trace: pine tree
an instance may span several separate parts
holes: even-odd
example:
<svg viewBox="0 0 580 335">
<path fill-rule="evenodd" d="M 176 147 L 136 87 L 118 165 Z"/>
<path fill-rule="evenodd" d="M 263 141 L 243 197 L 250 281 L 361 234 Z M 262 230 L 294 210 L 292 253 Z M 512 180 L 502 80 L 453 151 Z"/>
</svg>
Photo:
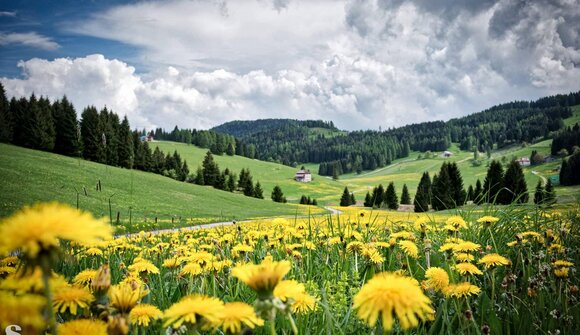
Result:
<svg viewBox="0 0 580 335">
<path fill-rule="evenodd" d="M 129 123 L 126 115 L 122 121 L 118 131 L 118 146 L 117 150 L 118 156 L 118 162 L 119 166 L 130 169 L 133 167 L 134 159 L 134 145 L 133 138 Z"/>
<path fill-rule="evenodd" d="M 0 142 L 4 142 L 8 143 L 12 142 L 13 136 L 13 116 L 11 112 L 10 104 L 6 96 L 4 88 L 0 81 Z"/>
<path fill-rule="evenodd" d="M 503 187 L 503 174 L 504 176 L 503 168 L 500 162 L 493 160 L 490 165 L 487 171 L 483 186 L 483 202 L 490 203 L 502 203 L 502 195 L 500 194 Z"/>
<path fill-rule="evenodd" d="M 484 198 L 483 195 L 483 190 L 482 185 L 480 180 L 479 179 L 476 181 L 476 185 L 473 194 L 473 199 L 474 203 L 479 205 L 479 204 L 483 203 Z"/>
<path fill-rule="evenodd" d="M 271 198 L 274 202 L 278 202 L 280 203 L 284 202 L 285 198 L 281 189 L 277 184 L 273 189 L 273 190 L 271 194 Z"/>
<path fill-rule="evenodd" d="M 152 157 L 152 172 L 153 172 L 157 174 L 162 174 L 162 173 L 165 168 L 165 157 L 163 153 L 159 148 L 157 145 L 153 152 Z"/>
<path fill-rule="evenodd" d="M 436 210 L 441 210 L 455 208 L 456 204 L 454 197 L 453 199 L 454 192 L 454 188 L 449 174 L 448 163 L 443 163 L 441 167 L 440 171 L 436 179 L 433 183 L 432 188 L 432 207 Z"/>
<path fill-rule="evenodd" d="M 369 192 L 367 192 L 365 198 L 364 203 L 364 207 L 372 207 L 373 205 L 371 196 Z"/>
<path fill-rule="evenodd" d="M 415 212 L 425 212 L 429 210 L 430 187 L 431 181 L 428 172 L 424 172 L 420 180 L 415 196 L 413 203 Z"/>
<path fill-rule="evenodd" d="M 80 142 L 79 133 L 80 131 L 76 112 L 73 105 L 68 100 L 65 95 L 60 101 L 56 101 L 53 105 L 54 126 L 56 135 L 55 140 L 54 152 L 60 154 L 75 157 L 80 155 Z"/>
<path fill-rule="evenodd" d="M 187 178 L 190 172 L 188 167 L 186 159 L 185 161 L 184 159 L 183 164 L 181 170 L 180 180 L 183 181 L 185 181 Z"/>
<path fill-rule="evenodd" d="M 318 206 L 318 203 L 316 199 L 313 199 L 311 204 L 314 206 Z"/>
<path fill-rule="evenodd" d="M 461 206 L 465 203 L 466 197 L 466 193 L 464 189 L 463 180 L 460 171 L 455 162 L 446 164 L 447 171 L 450 179 L 451 187 L 451 196 L 455 204 L 453 207 Z"/>
<path fill-rule="evenodd" d="M 398 197 L 397 197 L 395 188 L 393 182 L 390 182 L 387 188 L 385 195 L 385 201 L 387 208 L 394 210 L 398 209 L 399 206 L 398 201 Z"/>
<path fill-rule="evenodd" d="M 356 205 L 356 199 L 354 193 L 351 193 L 350 196 L 350 205 Z"/>
<path fill-rule="evenodd" d="M 228 176 L 227 186 L 228 190 L 228 191 L 233 192 L 236 190 L 236 177 L 235 175 L 230 173 Z"/>
<path fill-rule="evenodd" d="M 222 190 L 226 190 L 227 176 L 224 171 L 216 178 L 216 182 L 214 186 L 217 189 Z"/>
<path fill-rule="evenodd" d="M 33 147 L 34 148 L 46 151 L 53 151 L 55 143 L 55 139 L 56 135 L 54 125 L 54 120 L 53 116 L 52 105 L 48 99 L 49 98 L 41 97 L 38 101 L 37 105 L 34 128 L 34 139 L 35 143 Z"/>
<path fill-rule="evenodd" d="M 340 206 L 348 206 L 351 204 L 350 193 L 347 186 L 345 188 L 341 197 L 340 202 Z"/>
<path fill-rule="evenodd" d="M 554 188 L 552 183 L 550 179 L 548 177 L 547 182 L 545 188 L 544 199 L 543 203 L 546 204 L 551 205 L 555 203 L 556 203 L 556 196 Z"/>
<path fill-rule="evenodd" d="M 544 200 L 545 193 L 542 181 L 543 180 L 539 179 L 535 189 L 534 198 L 534 203 L 538 205 L 539 205 L 543 204 Z"/>
<path fill-rule="evenodd" d="M 407 186 L 408 185 L 404 184 L 402 190 L 401 199 L 400 203 L 402 204 L 409 205 L 411 204 L 411 201 Z"/>
<path fill-rule="evenodd" d="M 515 202 L 520 203 L 527 203 L 529 195 L 528 196 L 527 186 L 524 175 L 522 169 L 520 165 L 517 161 L 512 161 L 508 167 L 505 174 L 504 178 L 505 198 L 505 203 L 511 203 Z"/>
<path fill-rule="evenodd" d="M 207 150 L 207 152 L 202 163 L 204 181 L 205 185 L 209 185 L 214 186 L 220 174 L 218 165 L 214 160 L 211 152 Z"/>
<path fill-rule="evenodd" d="M 253 182 L 253 179 L 251 175 L 249 170 L 246 170 L 246 176 L 243 187 L 243 191 L 244 195 L 252 197 L 255 193 Z"/>
<path fill-rule="evenodd" d="M 304 195 L 302 195 L 300 199 L 299 205 L 300 204 L 307 204 L 307 197 Z"/>
<path fill-rule="evenodd" d="M 203 170 L 201 166 L 198 166 L 196 173 L 195 180 L 194 178 L 194 183 L 198 185 L 205 185 Z"/>
<path fill-rule="evenodd" d="M 253 190 L 254 194 L 253 195 L 254 198 L 263 199 L 263 191 L 261 185 L 259 181 L 257 181 Z"/>
<path fill-rule="evenodd" d="M 233 156 L 235 153 L 235 148 L 233 143 L 231 141 L 230 144 L 229 142 L 226 150 L 226 154 L 229 156 Z"/>
<path fill-rule="evenodd" d="M 372 194 L 373 200 L 373 206 L 380 207 L 381 207 L 384 201 L 384 195 L 385 193 L 384 188 L 381 183 L 379 186 L 375 189 L 373 191 L 373 196 Z"/>
<path fill-rule="evenodd" d="M 103 144 L 102 130 L 100 124 L 99 115 L 96 108 L 93 106 L 89 106 L 84 109 L 81 115 L 81 121 L 80 125 L 81 131 L 81 136 L 83 148 L 83 157 L 88 160 L 104 163 L 106 159 Z"/>
</svg>

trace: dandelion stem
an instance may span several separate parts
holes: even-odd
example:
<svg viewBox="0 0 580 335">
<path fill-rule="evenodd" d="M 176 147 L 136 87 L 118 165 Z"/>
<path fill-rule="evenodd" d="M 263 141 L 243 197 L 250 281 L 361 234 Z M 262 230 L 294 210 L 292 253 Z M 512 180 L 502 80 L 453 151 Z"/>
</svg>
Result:
<svg viewBox="0 0 580 335">
<path fill-rule="evenodd" d="M 47 302 L 48 323 L 52 333 L 53 334 L 57 335 L 58 331 L 57 328 L 55 315 L 54 310 L 52 306 L 52 294 L 49 281 L 50 277 L 51 270 L 50 268 L 48 259 L 44 258 L 42 261 L 42 278 L 44 286 L 44 294 L 46 298 Z"/>
<path fill-rule="evenodd" d="M 294 320 L 291 314 L 289 312 L 288 314 L 288 318 L 290 322 L 293 332 L 296 335 L 298 335 L 298 330 Z"/>
</svg>

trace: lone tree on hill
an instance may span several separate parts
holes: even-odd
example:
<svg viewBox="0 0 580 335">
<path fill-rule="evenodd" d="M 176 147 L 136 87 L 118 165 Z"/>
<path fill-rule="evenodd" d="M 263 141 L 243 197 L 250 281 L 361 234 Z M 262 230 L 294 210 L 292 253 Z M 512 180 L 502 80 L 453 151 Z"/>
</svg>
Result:
<svg viewBox="0 0 580 335">
<path fill-rule="evenodd" d="M 401 199 L 400 203 L 403 204 L 407 205 L 411 204 L 411 201 L 407 186 L 408 185 L 404 184 L 402 190 Z"/>
<path fill-rule="evenodd" d="M 253 197 L 260 199 L 263 199 L 263 190 L 262 190 L 260 182 L 258 181 L 255 186 L 253 191 L 254 191 Z"/>
<path fill-rule="evenodd" d="M 516 161 L 512 161 L 506 171 L 504 178 L 504 185 L 505 189 L 504 192 L 506 193 L 505 198 L 506 203 L 511 203 L 515 202 L 520 203 L 527 203 L 529 198 L 526 181 L 520 164 Z"/>
<path fill-rule="evenodd" d="M 398 200 L 393 182 L 390 182 L 387 188 L 385 195 L 385 201 L 387 208 L 394 210 L 398 209 L 399 205 Z"/>
<path fill-rule="evenodd" d="M 273 189 L 272 193 L 271 194 L 271 199 L 275 202 L 284 203 L 286 202 L 286 198 L 285 198 L 281 189 L 277 184 Z"/>
</svg>

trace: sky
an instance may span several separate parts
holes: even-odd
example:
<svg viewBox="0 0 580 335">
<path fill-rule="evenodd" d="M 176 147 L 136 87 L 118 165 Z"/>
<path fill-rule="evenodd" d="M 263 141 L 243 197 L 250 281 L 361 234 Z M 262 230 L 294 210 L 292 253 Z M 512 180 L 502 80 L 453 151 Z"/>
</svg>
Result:
<svg viewBox="0 0 580 335">
<path fill-rule="evenodd" d="M 206 129 L 228 121 L 279 118 L 332 120 L 339 128 L 349 130 L 386 128 L 434 120 L 445 120 L 477 112 L 500 103 L 516 100 L 532 100 L 543 96 L 580 90 L 580 0 L 301 0 L 156 0 L 139 1 L 87 0 L 13 0 L 0 2 L 0 80 L 9 98 L 36 94 L 59 100 L 64 94 L 72 101 L 79 115 L 86 106 L 107 107 L 122 116 L 127 115 L 134 128 L 172 127 Z"/>
</svg>

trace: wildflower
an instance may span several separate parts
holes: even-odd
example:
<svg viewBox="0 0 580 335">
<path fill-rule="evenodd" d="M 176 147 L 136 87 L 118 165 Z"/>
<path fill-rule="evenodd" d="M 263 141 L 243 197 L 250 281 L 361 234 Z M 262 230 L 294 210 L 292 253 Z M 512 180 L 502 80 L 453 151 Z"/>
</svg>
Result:
<svg viewBox="0 0 580 335">
<path fill-rule="evenodd" d="M 295 297 L 305 292 L 305 288 L 304 285 L 294 280 L 282 280 L 276 286 L 273 292 L 274 296 L 285 302 L 289 299 L 295 299 Z"/>
<path fill-rule="evenodd" d="M 142 298 L 148 294 L 148 292 L 144 290 L 138 284 L 134 289 L 130 284 L 124 283 L 112 286 L 109 292 L 110 300 L 113 307 L 122 313 L 129 312 L 138 302 Z"/>
<path fill-rule="evenodd" d="M 92 247 L 83 252 L 85 253 L 84 254 L 91 256 L 99 256 L 103 255 L 103 251 L 98 248 Z"/>
<path fill-rule="evenodd" d="M 107 324 L 100 320 L 96 320 L 80 319 L 67 322 L 58 326 L 58 333 L 62 335 L 82 335 L 86 334 L 97 335 L 107 335 Z"/>
<path fill-rule="evenodd" d="M 455 243 L 445 243 L 439 248 L 439 252 L 442 252 L 451 251 L 455 248 L 457 244 Z"/>
<path fill-rule="evenodd" d="M 474 260 L 474 256 L 468 253 L 463 253 L 461 252 L 454 255 L 457 260 L 461 262 L 469 262 Z"/>
<path fill-rule="evenodd" d="M 14 267 L 6 266 L 0 266 L 0 277 L 3 277 L 7 275 L 12 274 L 16 272 L 16 270 Z"/>
<path fill-rule="evenodd" d="M 560 244 L 554 243 L 555 244 L 551 244 L 548 248 L 548 252 L 553 253 L 564 253 L 565 249 L 565 247 Z"/>
<path fill-rule="evenodd" d="M 238 244 L 232 248 L 232 257 L 239 257 L 248 253 L 250 253 L 254 251 L 254 248 L 251 246 L 242 244 Z"/>
<path fill-rule="evenodd" d="M 455 270 L 459 272 L 462 275 L 482 275 L 483 273 L 474 265 L 470 263 L 464 262 L 465 263 L 460 263 L 454 266 Z"/>
<path fill-rule="evenodd" d="M 200 295 L 191 295 L 183 298 L 165 311 L 163 317 L 165 320 L 164 327 L 172 326 L 175 330 L 184 324 L 188 324 L 197 327 L 210 328 L 218 326 L 222 319 L 224 311 L 224 305 L 222 301 L 216 298 Z"/>
<path fill-rule="evenodd" d="M 161 318 L 163 314 L 158 308 L 152 305 L 148 304 L 139 304 L 130 310 L 129 319 L 131 324 L 142 327 L 148 327 L 151 322 Z"/>
<path fill-rule="evenodd" d="M 493 267 L 496 266 L 501 266 L 510 264 L 510 261 L 506 258 L 495 253 L 491 253 L 493 254 L 488 254 L 482 257 L 478 262 L 478 264 L 482 264 L 487 268 Z"/>
<path fill-rule="evenodd" d="M 139 273 L 155 274 L 159 274 L 160 272 L 158 268 L 153 264 L 149 261 L 145 260 L 141 260 L 139 261 L 134 263 L 127 268 L 131 271 L 133 271 Z"/>
<path fill-rule="evenodd" d="M 475 251 L 481 249 L 481 245 L 468 241 L 464 241 L 460 243 L 459 243 L 453 247 L 453 251 L 458 252 L 470 252 Z"/>
<path fill-rule="evenodd" d="M 477 286 L 473 285 L 468 282 L 464 282 L 457 284 L 450 284 L 444 291 L 444 295 L 451 297 L 458 297 L 456 298 L 465 297 L 471 295 L 478 295 L 482 290 Z"/>
<path fill-rule="evenodd" d="M 458 216 L 452 216 L 447 219 L 446 224 L 451 226 L 456 229 L 468 228 L 467 227 L 467 223 L 462 217 Z"/>
<path fill-rule="evenodd" d="M 449 277 L 447 273 L 444 269 L 437 267 L 430 267 L 425 273 L 427 286 L 437 291 L 443 291 L 449 284 Z"/>
<path fill-rule="evenodd" d="M 252 306 L 242 302 L 233 302 L 231 303 L 226 303 L 220 319 L 220 326 L 225 333 L 240 334 L 244 326 L 253 330 L 256 326 L 262 326 L 265 322 L 256 315 Z"/>
<path fill-rule="evenodd" d="M 181 276 L 185 276 L 188 275 L 193 277 L 199 275 L 203 273 L 203 270 L 199 264 L 194 262 L 191 262 L 184 266 L 181 272 Z"/>
<path fill-rule="evenodd" d="M 569 267 L 574 266 L 574 263 L 568 261 L 562 260 L 557 260 L 553 262 L 553 265 L 556 267 Z"/>
<path fill-rule="evenodd" d="M 396 275 L 388 272 L 384 272 L 376 275 L 366 283 L 356 295 L 353 300 L 353 307 L 358 310 L 358 316 L 365 321 L 372 327 L 376 324 L 380 314 L 382 318 L 382 325 L 386 331 L 391 331 L 394 322 L 393 313 L 397 317 L 403 329 L 407 329 L 418 326 L 419 320 L 427 320 L 433 312 L 429 298 L 424 295 L 419 286 L 416 280 L 409 277 Z"/>
<path fill-rule="evenodd" d="M 94 292 L 105 293 L 109 288 L 111 284 L 110 269 L 108 263 L 101 266 L 92 280 L 91 284 L 91 288 Z"/>
<path fill-rule="evenodd" d="M 96 270 L 88 269 L 80 272 L 74 277 L 73 282 L 75 284 L 83 286 L 89 286 L 94 278 L 96 276 L 97 272 Z"/>
<path fill-rule="evenodd" d="M 404 241 L 399 241 L 398 243 L 401 248 L 405 253 L 407 255 L 413 258 L 417 258 L 419 257 L 418 252 L 418 248 L 414 242 L 406 240 L 402 240 Z"/>
<path fill-rule="evenodd" d="M 171 269 L 179 267 L 181 263 L 177 258 L 168 258 L 163 261 L 162 266 L 166 268 Z"/>
<path fill-rule="evenodd" d="M 4 220 L 0 226 L 0 254 L 7 254 L 18 248 L 28 259 L 35 259 L 43 252 L 47 252 L 60 246 L 60 240 L 72 241 L 81 244 L 88 244 L 96 242 L 100 239 L 110 239 L 112 235 L 112 227 L 106 224 L 104 220 L 95 220 L 91 214 L 81 212 L 68 206 L 54 203 L 38 204 L 30 207 L 26 207 Z"/>
<path fill-rule="evenodd" d="M 245 264 L 236 266 L 232 270 L 232 275 L 243 282 L 263 297 L 269 296 L 276 286 L 289 271 L 291 267 L 290 261 L 284 261 L 276 262 L 267 258 L 260 264 Z"/>
<path fill-rule="evenodd" d="M 567 267 L 560 267 L 562 268 L 558 268 L 554 269 L 554 273 L 556 277 L 561 278 L 569 277 L 568 276 L 569 272 L 569 268 Z"/>
<path fill-rule="evenodd" d="M 500 220 L 499 219 L 499 218 L 491 216 L 483 216 L 476 221 L 479 223 L 484 223 L 489 225 L 490 224 L 495 223 Z"/>
<path fill-rule="evenodd" d="M 39 333 L 45 326 L 45 321 L 42 314 L 42 309 L 46 304 L 46 300 L 42 297 L 35 295 L 28 294 L 20 295 L 14 295 L 5 291 L 0 291 L 0 299 L 2 307 L 0 309 L 0 326 L 3 331 L 8 325 L 16 324 L 20 326 L 30 334 Z"/>
<path fill-rule="evenodd" d="M 55 310 L 60 313 L 64 313 L 68 309 L 71 315 L 76 315 L 79 308 L 88 308 L 93 300 L 94 302 L 94 298 L 90 291 L 83 287 L 84 288 L 69 286 L 65 286 L 67 287 L 62 287 L 56 290 L 53 299 L 52 303 Z"/>
</svg>

